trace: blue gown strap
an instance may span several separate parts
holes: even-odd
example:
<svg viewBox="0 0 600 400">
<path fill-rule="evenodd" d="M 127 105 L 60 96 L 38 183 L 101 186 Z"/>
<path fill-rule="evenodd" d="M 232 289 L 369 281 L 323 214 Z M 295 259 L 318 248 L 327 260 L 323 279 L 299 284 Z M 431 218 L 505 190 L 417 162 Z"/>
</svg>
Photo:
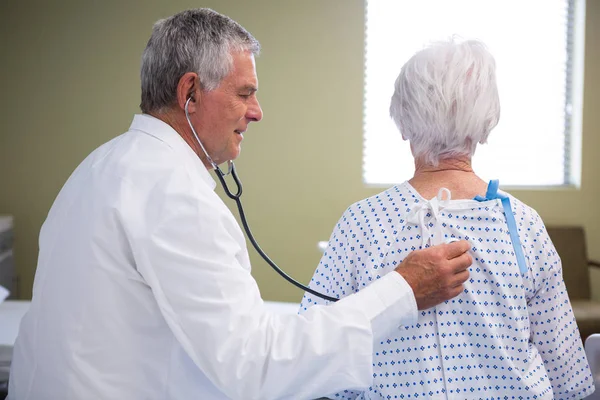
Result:
<svg viewBox="0 0 600 400">
<path fill-rule="evenodd" d="M 500 180 L 496 179 L 494 180 L 490 180 L 487 190 L 486 194 L 486 198 L 489 200 L 499 198 L 498 193 L 499 185 L 499 181 Z"/>
<path fill-rule="evenodd" d="M 489 200 L 500 199 L 502 204 L 509 231 L 509 232 L 521 274 L 525 274 L 527 271 L 527 267 L 523 251 L 518 233 L 518 229 L 516 223 L 512 210 L 509 197 L 505 194 L 501 192 L 498 192 L 499 184 L 499 180 L 491 180 L 489 183 L 485 198 L 479 195 L 474 198 L 474 200 L 481 202 Z"/>
</svg>

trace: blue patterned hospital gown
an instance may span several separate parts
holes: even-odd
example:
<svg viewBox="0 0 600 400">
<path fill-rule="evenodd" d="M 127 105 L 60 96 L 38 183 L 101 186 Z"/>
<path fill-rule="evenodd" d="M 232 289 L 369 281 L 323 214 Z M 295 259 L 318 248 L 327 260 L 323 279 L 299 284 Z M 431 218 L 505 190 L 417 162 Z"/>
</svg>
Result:
<svg viewBox="0 0 600 400">
<path fill-rule="evenodd" d="M 526 262 L 526 273 L 520 273 L 500 199 L 478 202 L 473 200 L 427 201 L 407 182 L 349 207 L 334 229 L 327 248 L 309 286 L 338 299 L 354 293 L 394 269 L 411 251 L 456 238 L 469 240 L 474 261 L 470 269 L 470 277 L 462 294 L 433 308 L 420 312 L 416 325 L 399 327 L 397 331 L 374 345 L 373 384 L 365 393 L 349 390 L 329 396 L 337 399 L 582 399 L 594 391 L 593 381 L 562 277 L 561 262 L 538 213 L 513 197 L 509 197 Z M 301 312 L 316 304 L 326 304 L 324 300 L 306 293 L 301 304 Z"/>
</svg>

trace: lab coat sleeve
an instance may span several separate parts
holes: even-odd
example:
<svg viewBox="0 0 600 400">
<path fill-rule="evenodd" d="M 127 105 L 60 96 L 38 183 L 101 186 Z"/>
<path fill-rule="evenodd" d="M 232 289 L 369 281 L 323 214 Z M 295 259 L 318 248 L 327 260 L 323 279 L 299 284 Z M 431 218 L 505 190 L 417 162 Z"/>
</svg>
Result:
<svg viewBox="0 0 600 400">
<path fill-rule="evenodd" d="M 538 350 L 543 360 L 550 381 L 552 386 L 555 399 L 580 399 L 588 396 L 593 390 L 593 381 L 581 339 L 563 279 L 561 261 L 538 214 L 533 212 L 533 220 L 527 230 L 528 256 L 531 267 L 530 272 L 535 282 L 535 292 L 528 300 L 528 306 L 530 318 L 530 341 Z"/>
<path fill-rule="evenodd" d="M 407 312 L 405 303 L 413 297 L 410 289 L 397 273 L 381 280 L 369 290 L 347 298 L 330 307 L 315 307 L 302 315 L 275 315 L 266 311 L 255 281 L 241 262 L 247 255 L 242 234 L 232 215 L 210 188 L 201 186 L 184 173 L 174 173 L 153 189 L 146 199 L 138 199 L 140 204 L 145 204 L 138 221 L 132 221 L 132 245 L 138 270 L 151 288 L 164 317 L 177 339 L 193 361 L 216 386 L 232 399 L 311 399 L 347 388 L 363 388 L 368 386 L 372 377 L 372 352 L 374 336 L 398 326 L 402 321 L 416 318 L 416 310 Z"/>
</svg>

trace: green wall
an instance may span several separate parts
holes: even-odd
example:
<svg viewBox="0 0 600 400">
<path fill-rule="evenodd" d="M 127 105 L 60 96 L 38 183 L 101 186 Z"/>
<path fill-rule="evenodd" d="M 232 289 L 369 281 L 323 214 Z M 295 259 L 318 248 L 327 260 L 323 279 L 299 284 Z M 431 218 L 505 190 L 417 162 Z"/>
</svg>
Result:
<svg viewBox="0 0 600 400">
<path fill-rule="evenodd" d="M 245 208 L 255 235 L 266 251 L 292 275 L 305 282 L 309 280 L 320 257 L 315 243 L 327 239 L 336 221 L 348 205 L 383 189 L 366 188 L 361 180 L 363 59 L 363 2 L 359 0 L 149 1 L 29 1 L 5 0 L 0 3 L 1 72 L 0 153 L 0 213 L 15 215 L 16 231 L 15 254 L 20 281 L 20 298 L 30 298 L 37 255 L 37 238 L 41 224 L 61 186 L 78 163 L 97 146 L 128 129 L 133 113 L 139 112 L 139 61 L 154 21 L 186 8 L 208 6 L 237 20 L 256 36 L 264 50 L 256 62 L 260 83 L 259 97 L 265 116 L 261 123 L 252 125 L 245 137 L 242 154 L 237 164 L 244 183 Z M 589 0 L 587 8 L 583 132 L 583 173 L 581 189 L 513 191 L 515 195 L 538 210 L 547 224 L 583 224 L 587 231 L 590 256 L 600 260 L 600 162 L 596 156 L 600 145 L 600 45 L 600 1 Z M 301 292 L 284 283 L 251 251 L 254 274 L 266 300 L 300 301 Z M 600 274 L 594 276 L 594 297 L 600 300 Z"/>
</svg>

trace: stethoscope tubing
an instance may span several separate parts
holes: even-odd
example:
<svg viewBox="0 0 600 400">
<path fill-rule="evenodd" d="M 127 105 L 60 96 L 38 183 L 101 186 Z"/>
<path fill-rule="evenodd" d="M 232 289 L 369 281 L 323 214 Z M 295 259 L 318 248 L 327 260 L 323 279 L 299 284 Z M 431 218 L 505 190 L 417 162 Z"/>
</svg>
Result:
<svg viewBox="0 0 600 400">
<path fill-rule="evenodd" d="M 314 290 L 307 286 L 302 284 L 291 277 L 284 271 L 264 252 L 255 239 L 252 233 L 246 218 L 240 198 L 242 191 L 242 186 L 241 181 L 238 176 L 233 162 L 231 162 L 231 174 L 236 184 L 238 190 L 236 194 L 233 194 L 226 183 L 225 178 L 226 175 L 220 169 L 216 169 L 215 172 L 221 183 L 227 196 L 234 200 L 237 206 L 242 224 L 248 238 L 259 255 L 281 276 L 290 283 L 303 290 L 311 294 L 326 300 L 334 302 L 338 301 L 339 299 L 324 294 Z"/>
<path fill-rule="evenodd" d="M 237 174 L 233 161 L 228 161 L 228 172 L 224 173 L 208 154 L 191 123 L 188 111 L 188 105 L 192 97 L 189 97 L 185 104 L 185 112 L 186 118 L 194 136 L 215 172 L 227 196 L 235 201 L 245 233 L 253 246 L 260 256 L 281 276 L 290 283 L 299 288 L 313 295 L 332 302 L 338 301 L 340 299 L 329 296 L 312 289 L 307 286 L 302 284 L 294 279 L 286 273 L 262 250 L 252 233 L 246 218 L 241 201 L 241 197 L 243 189 L 242 183 Z M 236 193 L 231 192 L 225 180 L 225 176 L 231 174 L 237 188 Z"/>
</svg>

